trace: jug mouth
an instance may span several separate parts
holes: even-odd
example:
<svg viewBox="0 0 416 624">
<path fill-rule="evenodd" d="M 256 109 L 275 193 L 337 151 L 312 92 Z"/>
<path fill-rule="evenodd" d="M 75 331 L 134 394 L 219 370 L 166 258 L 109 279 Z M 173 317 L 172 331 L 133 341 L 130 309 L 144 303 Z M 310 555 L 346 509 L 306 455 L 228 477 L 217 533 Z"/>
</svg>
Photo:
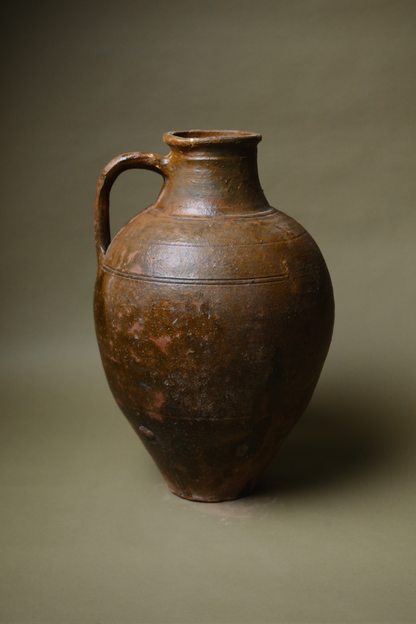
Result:
<svg viewBox="0 0 416 624">
<path fill-rule="evenodd" d="M 207 130 L 196 129 L 185 131 L 174 131 L 164 134 L 163 139 L 166 144 L 181 147 L 193 147 L 212 144 L 235 143 L 247 143 L 256 144 L 260 142 L 263 137 L 259 134 L 250 132 L 246 132 L 234 130 Z"/>
</svg>

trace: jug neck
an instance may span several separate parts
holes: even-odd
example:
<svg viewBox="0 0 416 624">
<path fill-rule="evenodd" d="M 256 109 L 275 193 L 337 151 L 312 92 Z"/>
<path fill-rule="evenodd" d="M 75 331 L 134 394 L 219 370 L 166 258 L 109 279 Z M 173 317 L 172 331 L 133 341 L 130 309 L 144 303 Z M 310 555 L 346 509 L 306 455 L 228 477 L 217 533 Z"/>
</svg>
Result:
<svg viewBox="0 0 416 624">
<path fill-rule="evenodd" d="M 194 130 L 185 132 L 171 132 L 164 135 L 164 141 L 171 147 L 171 152 L 167 158 L 169 172 L 162 191 L 154 208 L 169 214 L 194 217 L 247 215 L 267 211 L 270 207 L 260 186 L 257 167 L 257 145 L 261 139 L 261 135 L 246 132 L 230 131 L 210 131 Z"/>
</svg>

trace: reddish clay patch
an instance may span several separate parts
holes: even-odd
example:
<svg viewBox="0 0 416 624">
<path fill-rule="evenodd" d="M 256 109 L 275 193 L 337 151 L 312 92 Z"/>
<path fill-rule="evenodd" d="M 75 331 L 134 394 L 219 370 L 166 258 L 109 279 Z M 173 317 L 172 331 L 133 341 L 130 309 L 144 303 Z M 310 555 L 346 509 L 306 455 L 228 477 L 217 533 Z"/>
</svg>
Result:
<svg viewBox="0 0 416 624">
<path fill-rule="evenodd" d="M 128 331 L 129 334 L 132 334 L 141 332 L 144 328 L 139 321 L 136 321 L 130 328 Z"/>
<path fill-rule="evenodd" d="M 166 403 L 166 401 L 162 392 L 159 391 L 154 393 L 154 406 L 159 409 Z"/>
<path fill-rule="evenodd" d="M 134 257 L 138 254 L 138 251 L 137 251 L 130 253 L 128 257 L 128 262 L 131 262 Z"/>
<path fill-rule="evenodd" d="M 167 354 L 166 345 L 172 341 L 171 337 L 167 335 L 158 338 L 154 338 L 150 337 L 148 338 L 155 343 L 161 350 L 163 353 Z"/>
<path fill-rule="evenodd" d="M 153 412 L 148 412 L 148 414 L 152 419 L 156 420 L 161 421 L 163 420 L 161 415 L 157 413 Z"/>
<path fill-rule="evenodd" d="M 141 358 L 136 355 L 131 349 L 130 351 L 131 356 L 136 362 L 140 362 L 141 360 Z"/>
</svg>

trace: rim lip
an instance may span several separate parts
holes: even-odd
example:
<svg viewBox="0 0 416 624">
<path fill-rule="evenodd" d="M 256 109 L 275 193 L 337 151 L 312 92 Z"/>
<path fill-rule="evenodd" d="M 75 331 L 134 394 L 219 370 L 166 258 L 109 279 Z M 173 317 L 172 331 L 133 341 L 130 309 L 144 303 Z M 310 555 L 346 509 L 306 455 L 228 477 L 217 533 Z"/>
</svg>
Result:
<svg viewBox="0 0 416 624">
<path fill-rule="evenodd" d="M 164 134 L 163 139 L 166 144 L 181 147 L 194 147 L 213 144 L 235 143 L 259 143 L 262 139 L 262 135 L 257 133 L 234 130 L 213 130 L 193 129 L 185 131 L 171 131 Z M 192 136 L 193 133 L 203 134 L 203 136 Z"/>
</svg>

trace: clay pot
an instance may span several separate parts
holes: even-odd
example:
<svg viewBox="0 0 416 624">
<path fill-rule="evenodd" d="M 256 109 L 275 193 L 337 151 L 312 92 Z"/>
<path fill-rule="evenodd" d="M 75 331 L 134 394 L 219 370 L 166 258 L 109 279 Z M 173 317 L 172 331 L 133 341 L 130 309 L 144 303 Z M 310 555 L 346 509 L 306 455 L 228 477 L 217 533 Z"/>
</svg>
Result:
<svg viewBox="0 0 416 624">
<path fill-rule="evenodd" d="M 328 270 L 315 241 L 296 221 L 269 205 L 261 189 L 257 171 L 257 146 L 262 136 L 247 132 L 194 130 L 163 135 L 172 152 L 167 157 L 143 153 L 124 154 L 110 162 L 101 175 L 98 186 L 95 217 L 98 270 L 94 306 L 97 337 L 107 379 L 115 400 L 155 461 L 173 493 L 194 501 L 219 501 L 235 499 L 249 493 L 309 403 L 330 346 L 334 313 L 333 293 Z M 156 203 L 130 220 L 111 241 L 109 226 L 109 195 L 112 184 L 122 171 L 133 168 L 149 169 L 162 175 L 165 182 Z"/>
</svg>

